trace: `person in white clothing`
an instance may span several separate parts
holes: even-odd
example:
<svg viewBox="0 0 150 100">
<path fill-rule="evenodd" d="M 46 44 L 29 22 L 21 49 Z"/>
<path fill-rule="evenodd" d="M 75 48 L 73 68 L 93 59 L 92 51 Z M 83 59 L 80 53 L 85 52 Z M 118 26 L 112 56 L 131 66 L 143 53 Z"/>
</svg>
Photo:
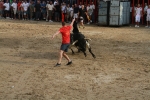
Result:
<svg viewBox="0 0 150 100">
<path fill-rule="evenodd" d="M 74 6 L 73 4 L 71 8 L 70 6 L 70 22 L 73 18 L 74 8 Z"/>
<path fill-rule="evenodd" d="M 47 16 L 46 20 L 47 22 L 49 18 L 49 22 L 53 22 L 52 19 L 53 12 L 54 8 L 54 6 L 51 0 L 50 3 L 46 5 L 47 11 Z"/>
<path fill-rule="evenodd" d="M 17 5 L 16 0 L 14 0 L 14 1 L 11 6 L 12 6 L 13 11 L 13 15 L 14 19 L 16 19 L 17 7 Z"/>
<path fill-rule="evenodd" d="M 27 11 L 29 6 L 29 2 L 28 4 L 26 0 L 25 1 L 21 6 L 23 7 L 23 13 L 24 17 L 23 21 L 24 19 L 27 20 L 28 16 L 28 12 Z"/>
<path fill-rule="evenodd" d="M 95 13 L 94 15 L 95 10 L 95 6 L 93 2 L 91 2 L 90 6 L 92 9 L 91 21 L 94 22 L 96 20 L 94 19 L 95 15 L 94 17 Z"/>
<path fill-rule="evenodd" d="M 9 15 L 10 5 L 8 1 L 8 0 L 5 1 L 7 2 L 3 4 L 3 5 L 5 9 L 4 9 L 6 16 L 5 14 L 6 18 L 9 18 Z"/>
<path fill-rule="evenodd" d="M 135 27 L 139 27 L 140 19 L 142 15 L 142 7 L 141 9 L 140 4 L 138 4 L 138 7 L 136 7 L 134 12 L 136 25 L 135 26 Z"/>
<path fill-rule="evenodd" d="M 148 7 L 147 3 L 145 3 L 144 12 L 144 17 L 143 15 L 144 19 L 144 24 L 146 24 L 147 11 Z"/>
<path fill-rule="evenodd" d="M 145 27 L 149 27 L 150 19 L 150 6 L 149 4 L 147 11 L 147 26 Z"/>
<path fill-rule="evenodd" d="M 86 24 L 90 24 L 90 22 L 92 22 L 91 18 L 92 20 L 92 15 L 93 11 L 92 6 L 89 5 L 91 4 L 88 4 L 87 9 L 87 14 L 89 17 L 88 23 Z"/>
</svg>

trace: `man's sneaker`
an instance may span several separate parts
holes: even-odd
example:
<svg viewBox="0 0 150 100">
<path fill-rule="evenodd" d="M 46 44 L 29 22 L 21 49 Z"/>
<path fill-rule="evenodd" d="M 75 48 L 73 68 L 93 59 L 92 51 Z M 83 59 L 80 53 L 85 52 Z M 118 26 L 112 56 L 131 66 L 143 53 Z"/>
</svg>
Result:
<svg viewBox="0 0 150 100">
<path fill-rule="evenodd" d="M 66 64 L 67 65 L 71 65 L 72 63 L 72 61 L 71 61 Z"/>
<path fill-rule="evenodd" d="M 148 26 L 144 26 L 147 28 L 148 28 Z"/>
<path fill-rule="evenodd" d="M 89 22 L 86 24 L 91 24 Z"/>
<path fill-rule="evenodd" d="M 138 25 L 137 27 L 139 27 Z"/>
<path fill-rule="evenodd" d="M 137 27 L 137 25 L 134 26 Z"/>
<path fill-rule="evenodd" d="M 61 64 L 57 63 L 54 67 L 60 67 Z"/>
</svg>

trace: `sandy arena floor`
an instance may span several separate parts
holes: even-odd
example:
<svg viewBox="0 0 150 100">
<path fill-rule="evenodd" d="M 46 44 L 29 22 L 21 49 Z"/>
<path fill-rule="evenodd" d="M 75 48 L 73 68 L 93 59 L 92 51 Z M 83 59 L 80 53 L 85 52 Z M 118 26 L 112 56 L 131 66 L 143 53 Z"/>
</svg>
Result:
<svg viewBox="0 0 150 100">
<path fill-rule="evenodd" d="M 90 53 L 87 50 L 87 57 L 84 57 L 83 53 L 77 53 L 74 55 L 71 54 L 71 50 L 67 53 L 74 63 L 70 66 L 64 66 L 67 62 L 64 58 L 62 61 L 62 66 L 57 68 L 53 67 L 57 62 L 59 47 L 61 43 L 61 35 L 59 35 L 53 40 L 50 39 L 52 35 L 61 27 L 61 23 L 50 23 L 44 22 L 26 21 L 0 20 L 0 100 L 150 100 L 150 28 L 143 28 L 145 27 L 136 28 L 127 26 L 125 27 L 101 27 L 90 25 L 89 27 L 87 24 L 85 29 L 80 29 L 81 32 L 87 37 L 92 39 L 91 44 L 93 52 L 97 58 L 93 59 Z M 77 52 L 76 48 L 73 49 Z"/>
</svg>

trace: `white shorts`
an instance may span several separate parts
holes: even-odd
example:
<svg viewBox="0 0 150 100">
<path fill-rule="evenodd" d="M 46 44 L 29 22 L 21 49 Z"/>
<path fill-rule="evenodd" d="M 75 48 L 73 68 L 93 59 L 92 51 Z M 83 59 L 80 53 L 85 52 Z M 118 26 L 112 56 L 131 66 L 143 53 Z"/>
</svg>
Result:
<svg viewBox="0 0 150 100">
<path fill-rule="evenodd" d="M 74 18 L 78 18 L 78 13 L 74 13 Z"/>
<path fill-rule="evenodd" d="M 140 15 L 136 15 L 135 18 L 135 22 L 140 22 L 140 18 L 141 16 Z"/>
<path fill-rule="evenodd" d="M 148 16 L 147 17 L 147 21 L 150 21 L 150 15 Z"/>
<path fill-rule="evenodd" d="M 81 15 L 80 18 L 80 22 L 83 22 L 84 19 Z"/>
<path fill-rule="evenodd" d="M 17 9 L 13 9 L 14 14 L 16 15 L 17 11 Z"/>
</svg>

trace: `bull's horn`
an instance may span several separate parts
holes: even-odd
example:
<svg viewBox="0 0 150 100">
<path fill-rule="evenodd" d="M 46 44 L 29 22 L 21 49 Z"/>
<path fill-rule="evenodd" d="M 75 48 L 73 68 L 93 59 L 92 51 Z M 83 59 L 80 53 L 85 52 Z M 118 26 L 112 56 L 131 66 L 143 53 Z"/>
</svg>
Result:
<svg viewBox="0 0 150 100">
<path fill-rule="evenodd" d="M 91 39 L 89 38 L 83 38 L 86 40 L 90 40 L 91 42 Z"/>
<path fill-rule="evenodd" d="M 74 45 L 75 45 L 76 42 L 77 44 L 78 40 L 75 41 L 71 44 Z"/>
</svg>

